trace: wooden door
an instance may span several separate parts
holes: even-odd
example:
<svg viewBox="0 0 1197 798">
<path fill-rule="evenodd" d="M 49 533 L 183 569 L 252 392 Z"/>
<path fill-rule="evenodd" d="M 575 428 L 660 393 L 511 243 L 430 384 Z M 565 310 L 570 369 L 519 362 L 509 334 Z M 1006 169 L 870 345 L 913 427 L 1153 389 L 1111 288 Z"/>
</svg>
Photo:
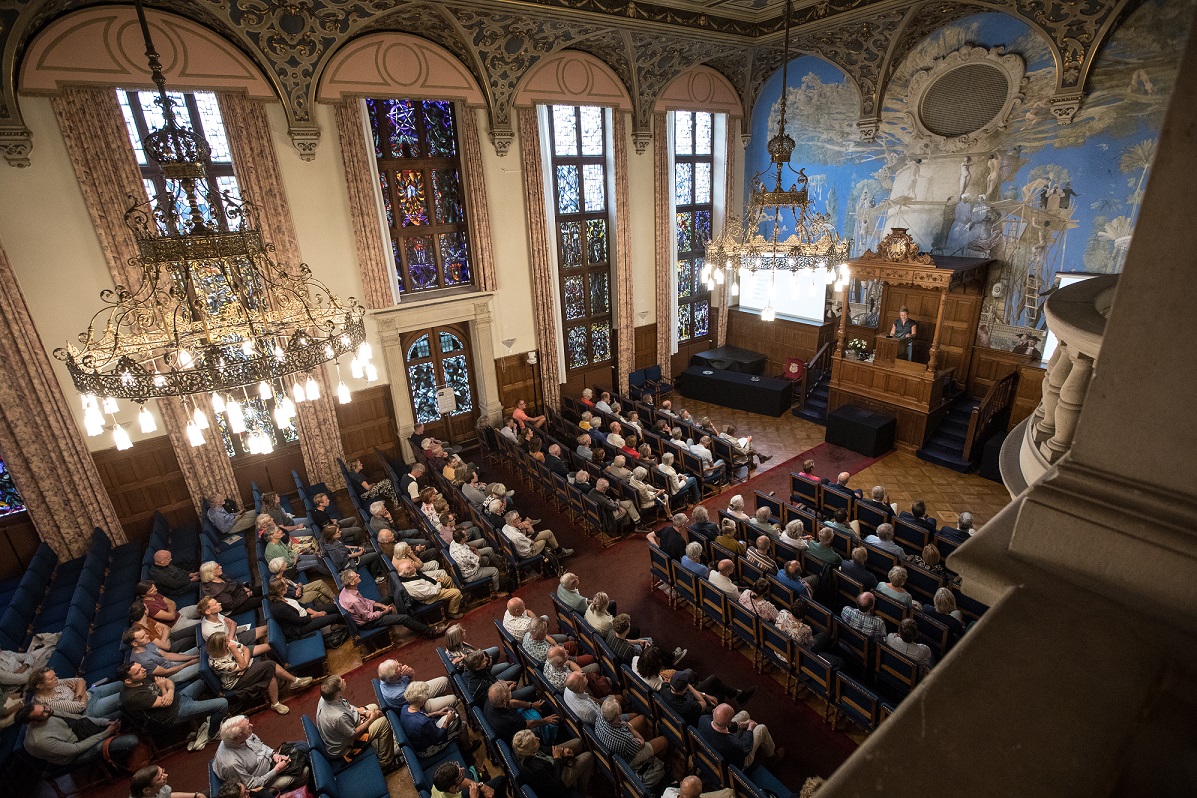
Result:
<svg viewBox="0 0 1197 798">
<path fill-rule="evenodd" d="M 401 339 L 405 355 L 405 368 L 414 419 L 426 424 L 426 431 L 430 436 L 460 444 L 476 439 L 475 429 L 479 414 L 471 344 L 468 328 L 464 325 L 450 324 L 404 334 Z M 452 414 L 443 416 L 437 412 L 436 389 L 447 386 L 452 388 L 457 408 Z"/>
</svg>

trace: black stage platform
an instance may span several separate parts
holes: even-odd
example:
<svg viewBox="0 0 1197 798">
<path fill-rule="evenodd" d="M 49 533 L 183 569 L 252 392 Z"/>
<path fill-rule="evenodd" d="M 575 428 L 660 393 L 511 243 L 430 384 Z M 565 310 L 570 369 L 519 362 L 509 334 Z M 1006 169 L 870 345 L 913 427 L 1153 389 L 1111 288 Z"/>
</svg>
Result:
<svg viewBox="0 0 1197 798">
<path fill-rule="evenodd" d="M 826 420 L 826 442 L 843 447 L 855 452 L 875 458 L 893 449 L 896 430 L 896 418 L 851 405 L 844 405 L 828 413 Z"/>
<path fill-rule="evenodd" d="M 726 407 L 777 417 L 788 411 L 792 405 L 793 381 L 759 377 L 734 371 L 709 369 L 691 365 L 680 377 L 680 391 L 686 397 Z"/>
<path fill-rule="evenodd" d="M 725 346 L 699 353 L 692 356 L 690 366 L 744 373 L 754 375 L 762 375 L 765 371 L 767 359 L 765 355 L 736 347 L 732 346 Z"/>
</svg>

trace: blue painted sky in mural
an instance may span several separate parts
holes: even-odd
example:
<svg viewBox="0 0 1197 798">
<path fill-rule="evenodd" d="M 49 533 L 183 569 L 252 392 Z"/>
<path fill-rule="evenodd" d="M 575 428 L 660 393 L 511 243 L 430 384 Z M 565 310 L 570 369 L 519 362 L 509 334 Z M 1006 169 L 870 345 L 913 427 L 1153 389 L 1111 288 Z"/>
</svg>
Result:
<svg viewBox="0 0 1197 798">
<path fill-rule="evenodd" d="M 874 143 L 858 142 L 859 96 L 838 68 L 814 56 L 802 56 L 790 62 L 786 128 L 797 144 L 791 164 L 806 169 L 817 210 L 829 213 L 842 234 L 854 240 L 853 254 L 875 245 L 891 226 L 908 226 L 924 248 L 934 253 L 999 258 L 1003 267 L 992 270 L 984 321 L 1001 334 L 1042 326 L 1041 298 L 1059 271 L 1119 271 L 1133 227 L 1193 5 L 1154 1 L 1143 4 L 1111 38 L 1096 62 L 1088 84 L 1088 95 L 1072 126 L 1057 125 L 1048 102 L 1055 86 L 1054 61 L 1045 40 L 1021 21 L 1000 13 L 980 13 L 941 28 L 920 42 L 897 69 L 882 106 L 882 123 Z M 1023 97 L 1009 112 L 1000 128 L 971 147 L 919 135 L 909 118 L 908 91 L 912 76 L 966 45 L 1018 54 L 1026 64 Z M 745 171 L 751 176 L 769 165 L 765 144 L 775 134 L 782 80 L 780 70 L 765 83 L 754 111 Z"/>
</svg>

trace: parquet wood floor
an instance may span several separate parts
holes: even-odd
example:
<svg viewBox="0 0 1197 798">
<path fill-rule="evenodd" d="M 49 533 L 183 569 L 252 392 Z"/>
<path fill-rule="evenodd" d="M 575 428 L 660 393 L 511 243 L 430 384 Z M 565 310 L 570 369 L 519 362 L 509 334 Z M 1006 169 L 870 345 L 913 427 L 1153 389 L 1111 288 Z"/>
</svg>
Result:
<svg viewBox="0 0 1197 798">
<path fill-rule="evenodd" d="M 911 454 L 895 451 L 852 477 L 850 484 L 867 492 L 875 485 L 884 485 L 892 501 L 905 511 L 916 500 L 923 499 L 929 514 L 942 524 L 954 524 L 961 511 L 972 512 L 977 528 L 991 518 L 1011 500 L 1004 486 L 973 474 L 961 474 L 923 461 Z M 687 408 L 696 420 L 708 415 L 719 427 L 729 423 L 735 424 L 739 435 L 753 435 L 753 445 L 764 454 L 774 455 L 774 459 L 753 473 L 758 475 L 823 442 L 825 435 L 825 427 L 788 414 L 775 418 L 678 397 L 674 402 L 675 411 Z"/>
</svg>

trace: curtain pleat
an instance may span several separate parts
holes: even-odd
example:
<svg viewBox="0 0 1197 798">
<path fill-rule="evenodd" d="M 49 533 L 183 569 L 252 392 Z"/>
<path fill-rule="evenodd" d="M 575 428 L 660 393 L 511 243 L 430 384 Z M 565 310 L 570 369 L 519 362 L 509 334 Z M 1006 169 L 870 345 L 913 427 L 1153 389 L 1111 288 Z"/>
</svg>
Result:
<svg viewBox="0 0 1197 798">
<path fill-rule="evenodd" d="M 672 277 L 674 266 L 671 256 L 675 225 L 675 221 L 670 211 L 670 196 L 673 190 L 673 181 L 669 166 L 669 156 L 666 114 L 654 114 L 654 131 L 653 154 L 654 159 L 655 279 L 656 361 L 661 367 L 664 380 L 668 381 L 672 379 L 671 368 L 673 316 Z"/>
<path fill-rule="evenodd" d="M 86 553 L 95 527 L 103 529 L 115 545 L 127 540 L 118 516 L 68 405 L 6 255 L 0 245 L 0 283 L 6 287 L 0 294 L 0 370 L 5 376 L 0 381 L 0 453 L 22 497 L 37 533 L 63 561 Z"/>
<path fill-rule="evenodd" d="M 459 102 L 456 106 L 461 153 L 461 161 L 465 179 L 465 201 L 471 242 L 474 248 L 472 255 L 475 269 L 475 283 L 481 291 L 494 291 L 497 287 L 497 279 L 482 157 L 477 117 L 473 109 Z"/>
<path fill-rule="evenodd" d="M 630 222 L 631 214 L 628 169 L 627 115 L 617 109 L 612 112 L 614 149 L 616 206 L 615 235 L 616 255 L 613 278 L 616 288 L 615 324 L 617 331 L 617 379 L 619 392 L 627 396 L 629 388 L 629 372 L 634 370 L 635 360 L 634 305 L 633 300 L 633 272 L 631 259 Z"/>
<path fill-rule="evenodd" d="M 363 287 L 362 304 L 369 309 L 389 308 L 395 304 L 391 282 L 387 246 L 381 235 L 370 161 L 372 154 L 367 149 L 364 131 L 365 122 L 359 98 L 347 98 L 333 106 L 344 167 L 359 271 Z"/>
<path fill-rule="evenodd" d="M 526 207 L 533 296 L 533 312 L 540 359 L 545 406 L 557 408 L 560 404 L 560 378 L 552 272 L 548 243 L 548 235 L 538 118 L 534 108 L 519 108 L 518 113 L 519 141 L 523 184 Z"/>
</svg>

